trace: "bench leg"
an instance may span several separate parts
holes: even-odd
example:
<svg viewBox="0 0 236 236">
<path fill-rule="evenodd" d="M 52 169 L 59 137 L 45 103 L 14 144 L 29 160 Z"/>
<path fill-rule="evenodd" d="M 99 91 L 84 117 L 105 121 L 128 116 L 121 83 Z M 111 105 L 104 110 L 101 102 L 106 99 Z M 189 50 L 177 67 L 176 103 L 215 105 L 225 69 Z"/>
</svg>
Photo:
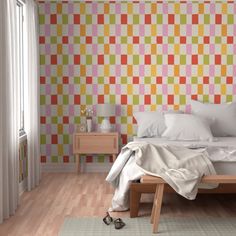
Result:
<svg viewBox="0 0 236 236">
<path fill-rule="evenodd" d="M 130 194 L 130 216 L 131 218 L 138 217 L 139 205 L 141 197 L 141 192 L 138 192 L 131 188 L 130 191 L 131 191 Z"/>
<path fill-rule="evenodd" d="M 162 203 L 164 188 L 164 183 L 162 184 L 157 184 L 155 195 L 152 211 L 151 220 L 152 223 L 153 221 L 153 233 L 157 233 L 158 231 L 158 226 L 160 218 L 160 215 Z"/>
</svg>

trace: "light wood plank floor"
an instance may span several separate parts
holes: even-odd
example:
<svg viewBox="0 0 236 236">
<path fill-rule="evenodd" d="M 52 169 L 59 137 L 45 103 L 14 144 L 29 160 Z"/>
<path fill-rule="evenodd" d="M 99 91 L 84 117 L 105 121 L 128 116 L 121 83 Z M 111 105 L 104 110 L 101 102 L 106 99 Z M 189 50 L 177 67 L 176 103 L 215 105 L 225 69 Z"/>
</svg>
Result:
<svg viewBox="0 0 236 236">
<path fill-rule="evenodd" d="M 57 234 L 63 222 L 65 217 L 70 216 L 76 217 L 83 216 L 98 216 L 103 217 L 110 204 L 113 194 L 113 190 L 111 186 L 104 181 L 106 174 L 85 173 L 80 175 L 69 173 L 50 173 L 44 174 L 39 187 L 32 191 L 22 194 L 19 207 L 15 215 L 0 225 L 0 236 L 10 235 L 17 236 L 22 236 L 26 235 L 33 236 L 35 235 L 44 236 L 48 235 L 53 236 Z M 193 201 L 189 201 L 175 194 L 165 194 L 161 217 L 176 216 L 176 217 L 196 215 L 219 216 L 219 217 L 236 216 L 236 195 L 231 194 L 223 195 L 199 195 L 197 199 Z M 145 216 L 150 215 L 152 204 L 151 205 L 152 197 L 149 195 L 144 195 L 141 200 L 149 203 L 141 203 L 140 216 Z M 121 213 L 112 213 L 112 217 L 129 217 L 129 212 L 123 212 Z"/>
</svg>

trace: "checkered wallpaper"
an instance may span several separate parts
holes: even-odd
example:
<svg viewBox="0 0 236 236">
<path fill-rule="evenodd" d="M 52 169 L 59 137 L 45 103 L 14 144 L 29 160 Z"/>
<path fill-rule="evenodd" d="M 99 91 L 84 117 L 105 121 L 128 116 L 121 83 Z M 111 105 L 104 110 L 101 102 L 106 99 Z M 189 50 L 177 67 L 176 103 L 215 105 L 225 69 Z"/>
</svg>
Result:
<svg viewBox="0 0 236 236">
<path fill-rule="evenodd" d="M 232 101 L 236 96 L 236 3 L 201 3 L 149 2 L 93 2 L 41 2 L 39 9 L 40 36 L 41 92 L 41 161 L 48 163 L 60 163 L 75 162 L 72 153 L 72 135 L 79 123 L 83 121 L 80 115 L 81 107 L 86 105 L 93 107 L 98 103 L 111 103 L 116 104 L 116 116 L 110 119 L 121 134 L 121 143 L 127 143 L 136 131 L 136 126 L 132 116 L 133 111 L 178 109 L 190 111 L 189 103 L 190 99 L 198 99 L 207 102 L 222 103 Z M 96 161 L 103 162 L 105 157 L 101 156 Z M 87 157 L 87 162 L 93 162 L 92 157 Z"/>
</svg>

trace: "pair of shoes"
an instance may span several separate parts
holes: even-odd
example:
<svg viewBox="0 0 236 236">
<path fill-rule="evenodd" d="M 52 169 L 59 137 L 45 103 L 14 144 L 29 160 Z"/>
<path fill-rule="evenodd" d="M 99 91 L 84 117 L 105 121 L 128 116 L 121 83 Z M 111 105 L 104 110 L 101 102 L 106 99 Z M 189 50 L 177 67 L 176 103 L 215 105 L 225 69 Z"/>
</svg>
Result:
<svg viewBox="0 0 236 236">
<path fill-rule="evenodd" d="M 114 222 L 115 228 L 116 229 L 120 229 L 124 227 L 125 225 L 125 223 L 123 222 L 121 218 L 116 219 L 113 221 L 113 219 L 109 214 L 107 211 L 107 215 L 103 218 L 103 222 L 107 225 L 109 225 L 113 222 Z"/>
</svg>

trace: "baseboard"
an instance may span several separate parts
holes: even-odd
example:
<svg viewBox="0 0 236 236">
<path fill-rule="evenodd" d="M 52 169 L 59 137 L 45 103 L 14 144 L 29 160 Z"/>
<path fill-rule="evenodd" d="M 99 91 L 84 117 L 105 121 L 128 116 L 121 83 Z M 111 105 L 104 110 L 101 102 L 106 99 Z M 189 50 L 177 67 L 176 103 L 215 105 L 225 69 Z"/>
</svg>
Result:
<svg viewBox="0 0 236 236">
<path fill-rule="evenodd" d="M 24 192 L 26 191 L 27 187 L 27 179 L 24 179 L 23 181 L 19 183 L 19 195 L 20 195 Z"/>
<path fill-rule="evenodd" d="M 42 172 L 77 172 L 77 168 L 76 163 L 42 163 L 41 165 L 42 169 L 41 167 Z M 81 163 L 81 172 L 108 172 L 110 169 L 112 165 L 112 163 L 107 162 L 105 163 Z"/>
</svg>

